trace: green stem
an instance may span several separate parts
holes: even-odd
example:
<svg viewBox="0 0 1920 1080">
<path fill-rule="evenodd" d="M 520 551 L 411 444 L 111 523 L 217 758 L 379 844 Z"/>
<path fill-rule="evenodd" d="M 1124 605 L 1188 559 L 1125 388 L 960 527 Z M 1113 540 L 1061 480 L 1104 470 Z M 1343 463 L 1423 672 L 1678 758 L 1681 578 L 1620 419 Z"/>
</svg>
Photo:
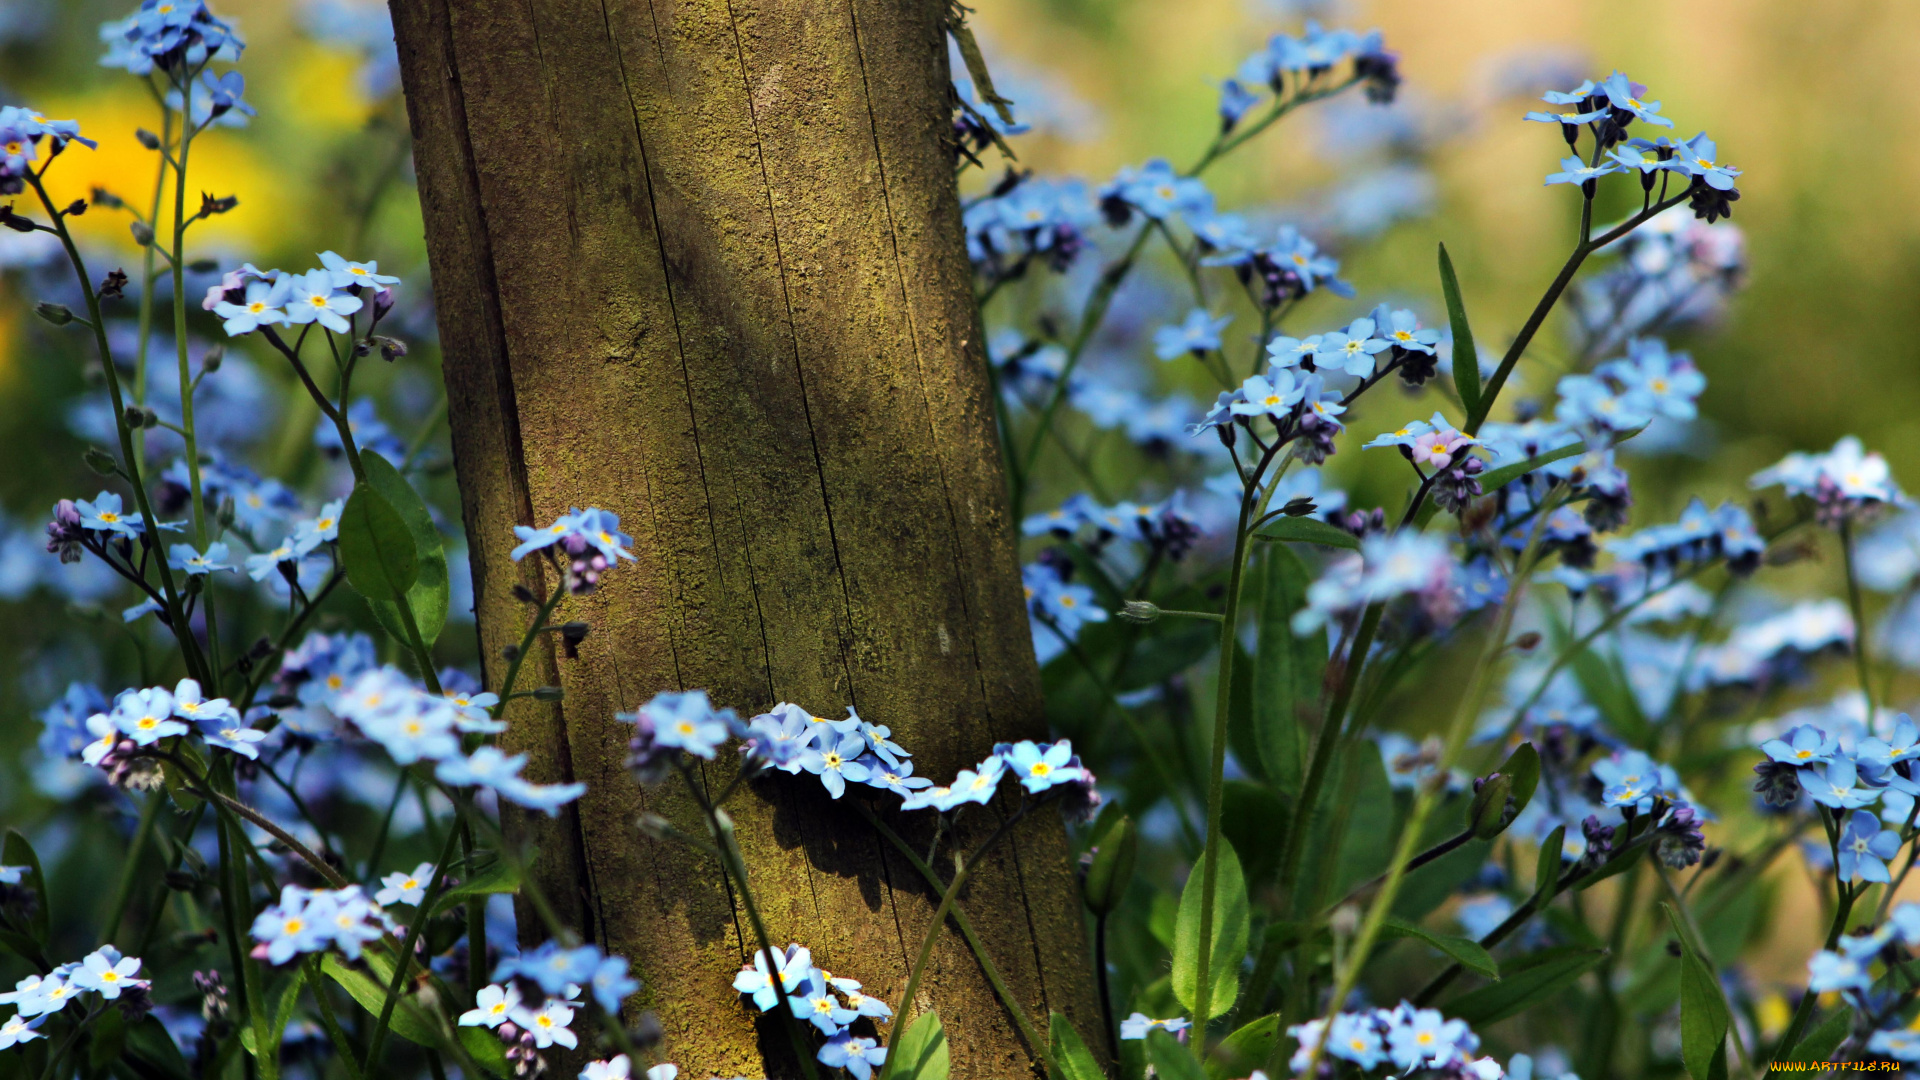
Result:
<svg viewBox="0 0 1920 1080">
<path fill-rule="evenodd" d="M 480 973 L 486 969 L 487 953 L 487 936 L 485 919 L 486 897 L 476 895 L 468 898 L 465 904 L 468 942 L 467 991 L 469 1002 L 477 1007 L 477 994 L 483 983 Z M 463 816 L 457 828 L 463 855 L 468 867 L 473 866 L 474 850 L 472 831 Z"/>
<path fill-rule="evenodd" d="M 1024 804 L 1014 813 L 1007 817 L 970 857 L 962 858 L 956 854 L 957 867 L 954 877 L 945 889 L 922 943 L 895 1014 L 889 1044 L 897 1042 L 899 1033 L 906 1030 L 918 987 L 947 918 L 952 912 L 959 893 L 964 889 L 974 869 L 996 843 L 1008 834 L 1012 826 L 1024 816 L 1030 804 Z M 890 1080 L 896 1056 L 889 1053 L 879 1080 Z"/>
<path fill-rule="evenodd" d="M 324 1027 L 335 1047 L 336 1057 L 348 1072 L 350 1080 L 362 1080 L 363 1074 L 355 1052 L 344 1031 L 339 1024 L 328 993 L 320 956 L 311 953 L 305 961 L 308 971 L 308 981 Z"/>
<path fill-rule="evenodd" d="M 1048 1043 L 1031 1021 L 1007 985 L 976 934 L 965 912 L 956 899 L 952 908 L 952 917 L 982 968 L 983 973 L 1036 1054 L 1044 1054 Z M 886 824 L 866 804 L 855 802 L 854 807 L 874 828 L 900 852 L 936 893 L 943 893 L 946 887 L 933 870 L 903 838 Z"/>
<path fill-rule="evenodd" d="M 1464 430 L 1469 435 L 1476 434 L 1489 415 L 1496 399 L 1512 371 L 1577 271 L 1589 255 L 1624 236 L 1654 216 L 1686 200 L 1685 192 L 1646 208 L 1598 238 L 1591 238 L 1583 226 L 1581 239 L 1510 345 L 1494 375 L 1486 383 L 1479 402 Z M 1583 223 L 1590 212 L 1589 202 L 1583 205 Z"/>
<path fill-rule="evenodd" d="M 1307 774 L 1288 831 L 1282 857 L 1279 881 L 1291 889 L 1303 851 L 1306 832 L 1317 809 L 1319 795 L 1331 763 L 1335 747 L 1341 740 L 1343 722 L 1357 686 L 1360 673 L 1378 630 L 1384 604 L 1372 603 L 1365 611 L 1348 651 L 1341 682 L 1331 706 L 1322 721 Z"/>
<path fill-rule="evenodd" d="M 1849 604 L 1854 624 L 1854 650 L 1859 682 L 1866 705 L 1867 723 L 1871 728 L 1875 714 L 1875 699 L 1870 677 L 1870 662 L 1867 642 L 1868 630 L 1864 615 L 1864 606 L 1857 576 L 1855 550 L 1850 519 L 1842 516 L 1839 527 L 1844 555 L 1844 562 Z"/>
<path fill-rule="evenodd" d="M 1273 457 L 1271 450 L 1242 496 L 1224 608 L 1221 618 L 1215 709 L 1210 752 L 1198 938 L 1200 944 L 1196 966 L 1195 1000 L 1192 1021 L 1198 1046 L 1204 1046 L 1206 1025 L 1211 1018 L 1211 977 L 1213 917 L 1218 885 L 1218 852 L 1222 829 L 1225 763 L 1232 698 L 1232 670 L 1238 649 L 1237 630 L 1242 581 L 1252 532 L 1248 522 L 1254 514 L 1259 477 Z"/>
<path fill-rule="evenodd" d="M 1777 1070 L 1780 1062 L 1786 1060 L 1796 1047 L 1812 1015 L 1818 995 L 1809 990 L 1801 997 L 1789 1025 L 1775 1049 L 1772 1062 L 1764 1076 L 1771 1077 Z M 1856 894 L 1843 884 L 1838 886 L 1839 900 L 1826 940 L 1824 948 L 1831 951 L 1835 948 L 1848 920 Z"/>
<path fill-rule="evenodd" d="M 52 228 L 63 244 L 87 304 L 90 324 L 112 403 L 125 471 L 147 530 L 141 542 L 150 544 L 161 580 L 170 628 L 180 642 L 187 669 L 211 688 L 215 682 L 193 636 L 158 534 L 158 517 L 154 514 L 142 476 L 144 468 L 125 420 L 125 402 L 106 332 L 100 301 L 83 258 L 65 222 L 64 212 L 54 205 L 39 176 L 29 171 L 26 177 L 53 223 Z"/>
<path fill-rule="evenodd" d="M 394 960 L 394 967 L 369 1045 L 363 1069 L 367 1075 L 382 1075 L 375 1071 L 393 1015 L 413 964 L 414 954 L 429 913 L 433 911 L 444 888 L 447 865 L 453 856 L 460 829 L 450 829 L 435 865 L 435 869 L 422 900 L 409 924 L 406 937 Z"/>
<path fill-rule="evenodd" d="M 539 608 L 535 617 L 530 623 L 509 663 L 503 679 L 496 692 L 500 700 L 491 710 L 492 719 L 500 719 L 511 697 L 519 672 L 537 637 L 546 628 L 546 621 L 565 595 L 565 577 L 562 571 L 553 591 Z"/>
<path fill-rule="evenodd" d="M 1504 650 L 1520 600 L 1537 559 L 1545 521 L 1551 508 L 1538 517 L 1497 616 L 1448 730 L 1442 754 L 1432 779 L 1421 787 L 1402 830 L 1385 881 L 1372 902 L 1350 952 L 1336 978 L 1326 1022 L 1330 1024 L 1358 980 L 1377 935 L 1393 905 L 1428 818 L 1446 790 L 1445 780 L 1458 758 L 1492 682 L 1494 665 Z M 1315 1046 L 1303 1075 L 1312 1076 L 1323 1054 L 1323 1044 Z"/>
<path fill-rule="evenodd" d="M 163 792 L 155 791 L 148 793 L 134 838 L 126 854 L 110 917 L 101 938 L 102 945 L 111 943 L 118 932 L 130 903 L 142 856 L 155 828 L 160 807 L 167 797 Z"/>
</svg>

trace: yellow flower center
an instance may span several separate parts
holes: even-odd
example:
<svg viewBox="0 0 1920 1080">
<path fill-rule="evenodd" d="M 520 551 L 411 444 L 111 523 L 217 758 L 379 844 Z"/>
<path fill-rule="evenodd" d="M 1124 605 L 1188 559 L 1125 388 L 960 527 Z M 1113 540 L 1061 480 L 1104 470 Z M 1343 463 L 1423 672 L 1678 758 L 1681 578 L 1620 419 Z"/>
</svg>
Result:
<svg viewBox="0 0 1920 1080">
<path fill-rule="evenodd" d="M 291 918 L 286 920 L 283 924 L 284 931 L 289 934 L 296 934 L 300 932 L 304 929 L 305 925 L 304 921 L 298 918 Z"/>
<path fill-rule="evenodd" d="M 108 511 L 101 511 L 96 516 L 102 521 L 109 524 L 118 522 L 120 519 L 120 515 L 116 513 Z"/>
<path fill-rule="evenodd" d="M 326 295 L 314 294 L 309 297 L 309 303 L 316 308 L 324 308 L 328 305 L 329 299 Z"/>
<path fill-rule="evenodd" d="M 1050 774 L 1052 767 L 1044 761 L 1038 761 L 1030 768 L 1030 775 L 1038 777 L 1044 777 Z"/>
</svg>

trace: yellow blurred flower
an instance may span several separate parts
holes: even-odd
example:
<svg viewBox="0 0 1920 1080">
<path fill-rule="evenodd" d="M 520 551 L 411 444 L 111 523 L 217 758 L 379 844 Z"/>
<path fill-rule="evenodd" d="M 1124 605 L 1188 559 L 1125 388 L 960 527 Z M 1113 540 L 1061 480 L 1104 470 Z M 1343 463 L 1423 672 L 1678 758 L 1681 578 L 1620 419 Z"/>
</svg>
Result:
<svg viewBox="0 0 1920 1080">
<path fill-rule="evenodd" d="M 79 119 L 83 135 L 100 142 L 97 151 L 73 144 L 46 173 L 49 192 L 61 204 L 89 196 L 94 187 L 105 188 L 145 214 L 152 206 L 158 154 L 141 146 L 134 133 L 138 129 L 159 130 L 159 110 L 150 99 L 132 90 L 113 89 L 82 98 L 47 100 L 41 110 L 50 117 Z M 290 210 L 285 178 L 277 174 L 247 140 L 245 132 L 215 127 L 193 140 L 188 162 L 187 215 L 198 212 L 202 191 L 220 197 L 236 195 L 240 203 L 234 211 L 194 224 L 189 234 L 190 251 L 211 247 L 249 250 L 263 246 Z M 130 233 L 131 214 L 95 208 L 70 223 L 78 236 L 131 253 L 138 252 Z M 169 176 L 157 226 L 163 245 L 172 232 L 173 178 Z"/>
</svg>

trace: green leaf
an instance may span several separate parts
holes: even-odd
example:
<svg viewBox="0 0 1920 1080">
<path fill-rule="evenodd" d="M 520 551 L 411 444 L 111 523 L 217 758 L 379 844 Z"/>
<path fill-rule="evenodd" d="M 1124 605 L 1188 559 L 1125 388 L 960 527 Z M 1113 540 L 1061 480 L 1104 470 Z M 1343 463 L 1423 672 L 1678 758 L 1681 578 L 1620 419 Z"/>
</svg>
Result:
<svg viewBox="0 0 1920 1080">
<path fill-rule="evenodd" d="M 1469 970 L 1489 979 L 1498 979 L 1500 975 L 1498 965 L 1482 946 L 1469 938 L 1435 933 L 1407 920 L 1389 914 L 1380 926 L 1383 938 L 1410 937 L 1426 942 Z"/>
<path fill-rule="evenodd" d="M 322 969 L 372 1016 L 377 1017 L 383 1006 L 393 965 L 386 956 L 371 952 L 363 953 L 364 968 L 348 966 L 338 955 L 330 952 L 322 960 Z M 420 1007 L 415 994 L 407 993 L 400 998 L 390 1020 L 389 1030 L 394 1034 L 424 1047 L 437 1048 L 444 1044 L 429 1014 Z M 498 1077 L 507 1077 L 510 1071 L 505 1060 L 503 1045 L 491 1031 L 478 1027 L 460 1027 L 453 1033 L 473 1062 Z M 437 991 L 446 1000 L 452 1000 L 436 982 Z M 242 1029 L 242 1037 L 251 1041 L 246 1029 Z"/>
<path fill-rule="evenodd" d="M 1331 811 L 1323 806 L 1320 819 L 1323 823 L 1344 816 L 1347 825 L 1341 840 L 1338 865 L 1330 897 L 1344 895 L 1349 889 L 1386 871 L 1391 858 L 1391 838 L 1395 831 L 1395 800 L 1382 755 L 1371 739 L 1360 739 L 1349 748 L 1340 787 L 1327 789 L 1331 796 L 1345 801 L 1345 806 Z"/>
<path fill-rule="evenodd" d="M 1391 914 L 1416 922 L 1442 905 L 1476 876 L 1486 864 L 1491 842 L 1471 839 L 1459 848 L 1407 873 Z"/>
<path fill-rule="evenodd" d="M 1328 523 L 1307 517 L 1281 517 L 1264 526 L 1254 536 L 1259 540 L 1311 543 L 1354 550 L 1359 550 L 1359 541 L 1353 534 Z"/>
<path fill-rule="evenodd" d="M 1268 881 L 1277 871 L 1290 817 L 1289 806 L 1282 798 L 1263 786 L 1245 780 L 1228 780 L 1223 789 L 1223 833 L 1240 859 L 1248 888 L 1254 889 Z"/>
<path fill-rule="evenodd" d="M 180 813 L 190 813 L 200 805 L 203 800 L 187 791 L 188 776 L 195 774 L 204 776 L 207 772 L 205 759 L 183 738 L 172 739 L 172 752 L 189 762 L 193 772 L 169 762 L 159 763 L 165 792 Z"/>
<path fill-rule="evenodd" d="M 1439 272 L 1453 338 L 1452 357 L 1455 384 L 1469 422 L 1480 417 L 1481 384 L 1478 357 L 1454 268 L 1444 244 L 1440 244 L 1438 256 Z"/>
<path fill-rule="evenodd" d="M 1106 1080 L 1106 1076 L 1071 1023 L 1061 1013 L 1055 1012 L 1050 1016 L 1049 1031 L 1049 1080 Z"/>
<path fill-rule="evenodd" d="M 116 1008 L 107 1008 L 90 1024 L 91 1042 L 88 1054 L 88 1060 L 94 1071 L 99 1072 L 110 1063 L 120 1058 L 124 1049 L 126 1033 L 124 1015 Z"/>
<path fill-rule="evenodd" d="M 1541 845 L 1536 863 L 1535 894 L 1538 908 L 1544 908 L 1557 892 L 1563 857 L 1566 829 L 1564 824 L 1555 828 Z"/>
<path fill-rule="evenodd" d="M 1265 1064 L 1279 1044 L 1282 1030 L 1280 1015 L 1276 1013 L 1260 1017 L 1240 1027 L 1217 1045 L 1204 1065 L 1212 1080 L 1227 1080 L 1244 1077 Z"/>
<path fill-rule="evenodd" d="M 38 901 L 28 919 L 28 927 L 34 940 L 43 947 L 50 939 L 49 910 L 51 906 L 40 861 L 28 840 L 16 830 L 8 830 L 3 847 L 0 851 L 0 865 L 28 867 L 19 884 L 37 895 Z"/>
<path fill-rule="evenodd" d="M 1696 1080 L 1725 1075 L 1725 1044 L 1730 1021 L 1730 1014 L 1716 975 L 1695 950 L 1678 913 L 1672 905 L 1661 902 L 1682 950 L 1680 961 L 1681 1054 L 1688 1073 Z"/>
<path fill-rule="evenodd" d="M 1785 1060 L 1794 1062 L 1829 1061 L 1834 1059 L 1835 1052 L 1851 1032 L 1854 1019 L 1853 1010 L 1843 1005 L 1828 1015 L 1785 1056 Z"/>
<path fill-rule="evenodd" d="M 1260 594 L 1255 598 L 1259 631 L 1252 668 L 1252 723 L 1255 746 L 1267 777 L 1281 793 L 1296 797 L 1302 784 L 1308 739 L 1305 728 L 1318 706 L 1328 650 L 1324 627 L 1306 636 L 1295 636 L 1290 622 L 1305 603 L 1305 594 L 1312 577 L 1298 555 L 1284 545 L 1270 545 L 1258 554 Z"/>
<path fill-rule="evenodd" d="M 436 913 L 456 905 L 471 897 L 518 892 L 522 885 L 521 863 L 504 859 L 497 859 L 490 865 L 453 887 L 444 890 L 434 909 Z"/>
<path fill-rule="evenodd" d="M 1512 778 L 1511 796 L 1513 800 L 1515 815 L 1525 810 L 1536 790 L 1540 775 L 1540 760 L 1537 752 L 1530 742 L 1524 742 L 1514 750 L 1500 767 L 1498 771 Z"/>
<path fill-rule="evenodd" d="M 306 979 L 307 969 L 304 965 L 295 965 L 291 977 L 282 990 L 275 1009 L 270 1034 L 270 1039 L 276 1055 L 282 1043 L 285 1031 L 291 1020 Z"/>
<path fill-rule="evenodd" d="M 443 539 L 424 500 L 398 469 L 378 454 L 364 450 L 360 453 L 367 482 L 380 493 L 406 524 L 412 537 L 418 570 L 416 578 L 406 591 L 407 599 L 424 645 L 432 646 L 445 626 L 450 606 L 450 581 Z M 376 619 L 396 640 L 407 642 L 404 625 L 392 600 L 368 598 Z"/>
<path fill-rule="evenodd" d="M 339 554 L 350 584 L 369 600 L 393 600 L 404 595 L 417 578 L 418 560 L 412 535 L 405 521 L 382 493 L 367 481 L 356 485 L 343 510 L 338 533 Z"/>
<path fill-rule="evenodd" d="M 157 1016 L 150 1013 L 138 1023 L 129 1027 L 126 1034 L 126 1050 L 151 1066 L 163 1075 L 178 1080 L 188 1080 L 190 1074 L 188 1065 L 177 1045 Z"/>
<path fill-rule="evenodd" d="M 1209 1080 L 1206 1072 L 1189 1048 L 1163 1029 L 1150 1030 L 1146 1042 L 1147 1056 L 1160 1080 Z"/>
<path fill-rule="evenodd" d="M 891 1075 L 902 1080 L 948 1080 L 950 1069 L 950 1049 L 943 1027 L 936 1013 L 930 1011 L 917 1017 L 889 1050 Z"/>
<path fill-rule="evenodd" d="M 1607 950 L 1561 945 L 1501 965 L 1499 981 L 1459 996 L 1441 1008 L 1450 1017 L 1456 1017 L 1477 1028 L 1497 1022 L 1534 1007 L 1546 1004 L 1604 958 Z"/>
<path fill-rule="evenodd" d="M 1207 1017 L 1195 1017 L 1196 1025 L 1230 1010 L 1238 994 L 1240 969 L 1246 950 L 1249 931 L 1249 910 L 1242 869 L 1230 843 L 1217 845 L 1217 868 L 1210 943 L 1202 944 L 1200 930 L 1206 860 L 1204 855 L 1189 875 L 1179 903 L 1172 952 L 1172 987 L 1177 1000 L 1192 1012 L 1198 1000 L 1198 963 L 1202 947 L 1209 948 L 1209 981 L 1211 985 Z"/>
</svg>

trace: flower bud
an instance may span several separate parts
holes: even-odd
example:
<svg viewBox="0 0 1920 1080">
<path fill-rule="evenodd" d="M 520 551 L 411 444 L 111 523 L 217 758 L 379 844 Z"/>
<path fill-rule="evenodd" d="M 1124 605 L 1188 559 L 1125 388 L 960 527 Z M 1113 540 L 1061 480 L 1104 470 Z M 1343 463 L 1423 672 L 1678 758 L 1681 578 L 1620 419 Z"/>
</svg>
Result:
<svg viewBox="0 0 1920 1080">
<path fill-rule="evenodd" d="M 109 454 L 96 448 L 89 448 L 82 457 L 88 467 L 98 474 L 104 476 L 117 475 L 117 465 L 114 458 Z"/>
<path fill-rule="evenodd" d="M 535 689 L 532 693 L 533 698 L 538 701 L 547 702 L 559 701 L 564 697 L 562 688 L 555 686 L 543 686 Z"/>
<path fill-rule="evenodd" d="M 1475 793 L 1469 811 L 1468 824 L 1478 839 L 1491 839 L 1499 835 L 1517 815 L 1512 796 L 1512 778 L 1504 773 L 1496 772 L 1474 781 Z"/>
<path fill-rule="evenodd" d="M 130 232 L 137 246 L 144 248 L 149 246 L 154 242 L 155 234 L 151 226 L 144 222 L 136 221 L 130 224 Z"/>
<path fill-rule="evenodd" d="M 1127 890 L 1134 872 L 1138 846 L 1138 833 L 1129 817 L 1121 816 L 1098 838 L 1082 889 L 1086 906 L 1097 915 L 1107 915 L 1116 908 Z"/>
<path fill-rule="evenodd" d="M 161 146 L 159 137 L 147 129 L 142 128 L 136 130 L 136 138 L 143 147 L 149 150 L 158 150 Z"/>
<path fill-rule="evenodd" d="M 73 321 L 72 311 L 64 305 L 48 302 L 37 303 L 34 309 L 37 315 L 51 324 L 57 326 L 65 325 Z"/>
<path fill-rule="evenodd" d="M 1119 613 L 1119 617 L 1127 621 L 1142 624 L 1152 623 L 1160 617 L 1161 609 L 1151 602 L 1139 600 L 1129 600 L 1124 602 L 1123 606 Z"/>
</svg>

